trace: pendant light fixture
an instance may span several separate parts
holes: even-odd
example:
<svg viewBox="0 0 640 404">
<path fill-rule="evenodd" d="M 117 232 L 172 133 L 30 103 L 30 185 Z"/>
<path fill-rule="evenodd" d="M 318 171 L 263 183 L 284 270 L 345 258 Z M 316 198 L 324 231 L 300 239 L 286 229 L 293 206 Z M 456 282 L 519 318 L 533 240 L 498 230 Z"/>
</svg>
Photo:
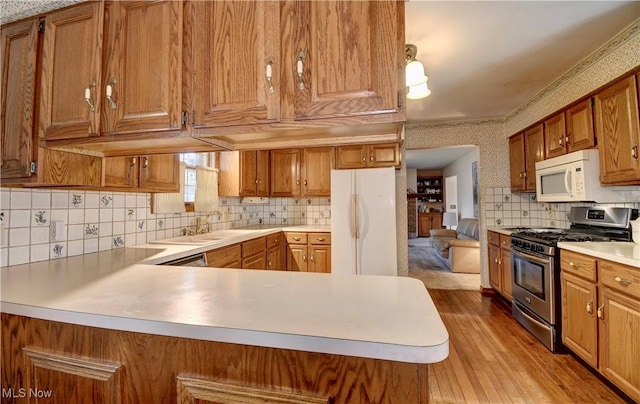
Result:
<svg viewBox="0 0 640 404">
<path fill-rule="evenodd" d="M 417 46 L 410 44 L 406 44 L 406 85 L 408 88 L 407 99 L 419 99 L 427 97 L 431 92 L 428 87 L 427 83 L 428 79 L 424 72 L 424 67 L 422 63 L 415 58 L 417 51 Z"/>
</svg>

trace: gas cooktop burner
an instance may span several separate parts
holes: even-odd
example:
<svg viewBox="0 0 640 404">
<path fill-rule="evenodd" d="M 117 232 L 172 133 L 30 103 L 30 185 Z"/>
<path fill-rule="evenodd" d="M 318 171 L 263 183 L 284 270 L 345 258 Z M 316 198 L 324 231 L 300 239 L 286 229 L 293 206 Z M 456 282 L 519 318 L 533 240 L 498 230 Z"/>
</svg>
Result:
<svg viewBox="0 0 640 404">
<path fill-rule="evenodd" d="M 516 233 L 515 236 L 526 238 L 537 241 L 553 242 L 568 241 L 576 241 L 580 242 L 589 241 L 608 241 L 610 238 L 595 235 L 569 231 L 560 229 L 534 229 Z"/>
</svg>

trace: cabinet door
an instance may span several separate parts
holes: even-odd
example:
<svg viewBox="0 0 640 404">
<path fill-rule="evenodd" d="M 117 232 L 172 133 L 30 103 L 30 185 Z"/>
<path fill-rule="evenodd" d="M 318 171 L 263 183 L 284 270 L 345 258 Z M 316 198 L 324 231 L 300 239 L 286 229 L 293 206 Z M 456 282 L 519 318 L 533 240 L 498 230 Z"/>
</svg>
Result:
<svg viewBox="0 0 640 404">
<path fill-rule="evenodd" d="M 638 98 L 635 77 L 630 77 L 611 86 L 595 96 L 595 110 L 596 136 L 599 142 L 600 156 L 600 181 L 605 184 L 628 183 L 640 183 L 640 135 L 638 117 Z"/>
<path fill-rule="evenodd" d="M 546 153 L 546 158 L 550 158 L 559 156 L 565 154 L 566 150 L 566 144 L 565 116 L 565 112 L 558 113 L 544 122 L 544 142 Z"/>
<path fill-rule="evenodd" d="M 525 160 L 525 151 L 524 134 L 520 133 L 509 138 L 510 175 L 511 189 L 515 191 L 522 191 L 526 189 L 525 176 L 526 171 Z"/>
<path fill-rule="evenodd" d="M 270 155 L 268 150 L 260 150 L 256 152 L 256 169 L 257 191 L 257 196 L 269 196 L 269 155 Z"/>
<path fill-rule="evenodd" d="M 300 149 L 288 149 L 286 150 L 272 150 L 270 156 L 271 162 L 270 196 L 300 196 Z"/>
<path fill-rule="evenodd" d="M 324 147 L 318 148 L 302 149 L 302 154 L 301 177 L 303 184 L 303 195 L 310 196 L 330 196 L 331 188 L 331 169 L 333 168 L 334 154 L 334 147 Z"/>
<path fill-rule="evenodd" d="M 0 174 L 2 179 L 27 178 L 31 177 L 30 163 L 36 160 L 37 146 L 37 140 L 34 135 L 33 126 L 36 86 L 36 65 L 38 38 L 38 19 L 33 19 L 3 27 L 1 33 L 0 54 L 2 58 L 2 88 L 0 92 L 2 94 L 0 128 L 1 156 L 2 160 Z"/>
<path fill-rule="evenodd" d="M 500 271 L 500 260 L 501 256 L 500 249 L 493 245 L 488 245 L 488 254 L 489 262 L 488 261 L 489 269 L 489 279 L 491 286 L 495 289 L 500 292 L 502 289 L 502 277 Z"/>
<path fill-rule="evenodd" d="M 167 155 L 159 155 L 141 156 L 139 179 L 139 186 L 144 189 L 157 191 L 174 192 L 179 191 L 180 181 L 184 181 L 179 176 L 179 155 L 169 154 Z"/>
<path fill-rule="evenodd" d="M 308 249 L 306 244 L 288 244 L 287 249 L 287 271 L 295 271 L 306 272 L 308 267 Z"/>
<path fill-rule="evenodd" d="M 418 217 L 418 236 L 421 237 L 429 237 L 430 235 L 429 231 L 430 229 L 430 219 L 429 215 L 425 214 L 419 214 Z"/>
<path fill-rule="evenodd" d="M 567 152 L 571 152 L 579 150 L 591 148 L 595 146 L 595 140 L 593 122 L 592 99 L 588 99 L 570 108 L 566 111 L 567 143 Z"/>
<path fill-rule="evenodd" d="M 309 248 L 309 261 L 308 272 L 331 273 L 331 246 L 318 246 L 314 245 Z"/>
<path fill-rule="evenodd" d="M 138 187 L 139 183 L 139 171 L 138 167 L 140 162 L 138 157 L 107 157 L 104 161 L 104 187 Z"/>
<path fill-rule="evenodd" d="M 97 134 L 100 128 L 100 111 L 102 103 L 102 82 L 101 77 L 103 16 L 104 11 L 102 2 L 92 2 L 46 14 L 44 37 L 40 89 L 39 137 L 48 140 L 86 137 Z"/>
<path fill-rule="evenodd" d="M 189 4 L 189 21 L 185 26 L 193 40 L 192 74 L 195 73 L 194 82 L 194 127 L 204 127 L 259 123 L 278 121 L 280 117 L 280 94 L 281 90 L 280 73 L 280 36 L 279 3 L 267 1 L 194 1 Z M 271 82 L 267 78 L 267 69 L 271 69 Z"/>
<path fill-rule="evenodd" d="M 430 214 L 431 220 L 431 229 L 442 229 L 443 227 L 442 223 L 443 217 L 444 216 L 440 213 L 433 213 L 435 214 Z"/>
<path fill-rule="evenodd" d="M 244 259 L 242 261 L 242 269 L 267 269 L 267 263 L 265 253 L 261 253 Z"/>
<path fill-rule="evenodd" d="M 239 184 L 239 194 L 242 196 L 257 196 L 257 179 L 256 175 L 257 171 L 257 151 L 239 151 L 239 175 L 240 179 Z"/>
<path fill-rule="evenodd" d="M 596 285 L 592 282 L 587 281 L 562 271 L 561 275 L 562 305 L 562 342 L 569 348 L 593 367 L 597 367 L 597 324 L 596 311 L 597 307 L 596 296 Z"/>
<path fill-rule="evenodd" d="M 525 152 L 525 164 L 526 168 L 525 173 L 525 191 L 536 191 L 535 163 L 545 159 L 545 152 L 543 126 L 544 125 L 540 124 L 524 132 Z"/>
<path fill-rule="evenodd" d="M 394 167 L 400 165 L 400 152 L 398 144 L 374 144 L 368 146 L 369 158 L 369 167 Z"/>
<path fill-rule="evenodd" d="M 600 294 L 601 316 L 599 330 L 599 357 L 601 373 L 635 400 L 640 400 L 640 373 L 637 366 L 640 362 L 640 308 L 640 301 L 636 296 L 632 298 L 616 292 L 607 287 L 600 287 Z"/>
<path fill-rule="evenodd" d="M 285 269 L 282 263 L 282 249 L 280 245 L 275 247 L 271 248 L 267 251 L 267 258 L 266 269 L 271 270 L 283 270 Z"/>
<path fill-rule="evenodd" d="M 103 98 L 101 131 L 107 133 L 123 133 L 177 129 L 181 128 L 182 80 L 182 1 L 128 1 L 126 2 L 107 2 L 105 20 L 105 53 L 103 81 L 99 96 Z M 109 90 L 106 86 L 110 86 L 113 103 L 106 98 Z"/>
<path fill-rule="evenodd" d="M 512 274 L 511 253 L 509 249 L 502 248 L 500 251 L 501 255 L 500 260 L 501 269 L 500 267 L 502 277 L 501 278 L 502 293 L 507 299 L 512 300 Z"/>
<path fill-rule="evenodd" d="M 337 156 L 336 161 L 336 169 L 346 169 L 363 168 L 367 166 L 367 160 L 366 153 L 367 145 L 350 145 L 348 146 L 340 146 L 336 148 L 336 152 Z"/>
<path fill-rule="evenodd" d="M 395 1 L 311 1 L 307 2 L 287 1 L 284 9 L 295 8 L 294 12 L 284 14 L 294 16 L 296 21 L 290 27 L 294 34 L 292 44 L 289 40 L 289 32 L 283 32 L 283 46 L 284 64 L 295 68 L 297 61 L 301 60 L 303 89 L 296 82 L 291 86 L 295 94 L 295 118 L 300 119 L 350 116 L 398 112 L 399 83 L 404 80 L 404 3 Z M 296 70 L 286 77 L 297 78 Z"/>
</svg>

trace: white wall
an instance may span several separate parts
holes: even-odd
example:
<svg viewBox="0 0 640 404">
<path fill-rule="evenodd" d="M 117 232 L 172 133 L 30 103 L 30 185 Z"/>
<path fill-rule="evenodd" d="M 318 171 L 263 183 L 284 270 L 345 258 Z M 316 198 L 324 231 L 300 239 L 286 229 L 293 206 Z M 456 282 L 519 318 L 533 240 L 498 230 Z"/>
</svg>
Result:
<svg viewBox="0 0 640 404">
<path fill-rule="evenodd" d="M 407 168 L 406 173 L 407 171 L 407 189 L 411 189 L 415 192 L 417 192 L 417 169 L 413 169 Z"/>
<path fill-rule="evenodd" d="M 477 162 L 479 153 L 477 146 L 475 149 L 443 169 L 443 177 L 457 176 L 457 183 L 458 207 L 459 219 L 474 217 L 473 210 L 473 191 L 471 169 L 472 162 Z"/>
</svg>

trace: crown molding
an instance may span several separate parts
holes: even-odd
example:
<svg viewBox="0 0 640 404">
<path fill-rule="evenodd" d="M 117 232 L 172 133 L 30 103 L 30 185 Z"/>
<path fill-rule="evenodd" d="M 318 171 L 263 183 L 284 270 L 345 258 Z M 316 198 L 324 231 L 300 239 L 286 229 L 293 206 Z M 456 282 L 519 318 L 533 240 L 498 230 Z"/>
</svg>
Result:
<svg viewBox="0 0 640 404">
<path fill-rule="evenodd" d="M 504 118 L 485 118 L 483 119 L 455 120 L 443 121 L 409 123 L 405 124 L 405 129 L 408 130 L 430 129 L 439 128 L 451 128 L 475 126 L 500 125 L 504 124 Z"/>
</svg>

